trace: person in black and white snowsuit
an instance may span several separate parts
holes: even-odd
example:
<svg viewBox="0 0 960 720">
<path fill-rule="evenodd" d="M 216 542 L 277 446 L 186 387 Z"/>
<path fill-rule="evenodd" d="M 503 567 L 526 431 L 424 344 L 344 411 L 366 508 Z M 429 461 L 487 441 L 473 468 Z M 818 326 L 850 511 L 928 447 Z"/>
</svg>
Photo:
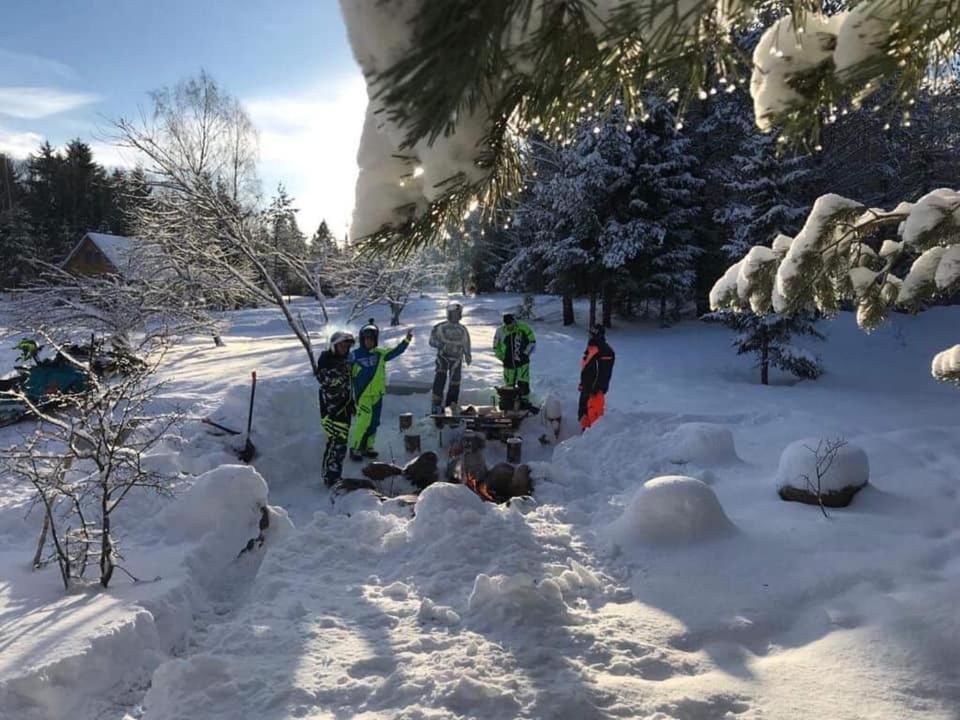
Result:
<svg viewBox="0 0 960 720">
<path fill-rule="evenodd" d="M 470 336 L 468 331 L 460 322 L 462 315 L 462 304 L 453 301 L 447 307 L 447 320 L 434 326 L 429 339 L 429 345 L 437 350 L 434 381 L 432 391 L 432 413 L 437 414 L 442 412 L 444 407 L 458 404 L 460 390 L 462 366 L 465 361 L 468 366 L 472 361 Z M 449 384 L 445 399 L 443 393 L 449 375 Z"/>
<path fill-rule="evenodd" d="M 319 400 L 322 426 L 327 436 L 327 442 L 323 457 L 323 481 L 329 488 L 341 479 L 343 462 L 346 455 L 351 418 L 355 413 L 355 404 L 353 396 L 351 371 L 347 356 L 354 342 L 352 333 L 339 331 L 330 336 L 330 348 L 322 352 L 318 358 L 316 376 L 319 383 Z"/>
</svg>

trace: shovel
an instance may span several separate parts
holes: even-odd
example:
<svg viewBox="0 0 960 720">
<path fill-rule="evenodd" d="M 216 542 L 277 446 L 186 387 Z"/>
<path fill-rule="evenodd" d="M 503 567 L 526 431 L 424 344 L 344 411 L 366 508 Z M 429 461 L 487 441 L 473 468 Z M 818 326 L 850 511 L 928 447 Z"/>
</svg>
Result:
<svg viewBox="0 0 960 720">
<path fill-rule="evenodd" d="M 245 445 L 238 453 L 238 458 L 245 463 L 249 463 L 256 455 L 256 449 L 250 438 L 252 423 L 252 418 L 256 385 L 256 370 L 251 373 L 252 380 L 251 393 L 250 398 Z"/>
</svg>

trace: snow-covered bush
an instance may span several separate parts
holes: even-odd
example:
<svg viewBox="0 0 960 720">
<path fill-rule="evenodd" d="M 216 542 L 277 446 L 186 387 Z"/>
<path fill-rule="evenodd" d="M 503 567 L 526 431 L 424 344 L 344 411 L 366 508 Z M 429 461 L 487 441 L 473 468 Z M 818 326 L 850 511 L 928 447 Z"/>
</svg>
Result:
<svg viewBox="0 0 960 720">
<path fill-rule="evenodd" d="M 689 544 L 722 537 L 734 532 L 734 526 L 726 515 L 713 490 L 703 482 L 689 476 L 661 476 L 648 481 L 636 492 L 622 515 L 616 522 L 613 529 L 619 545 L 627 545 L 636 540 L 647 543 L 674 545 Z"/>
<path fill-rule="evenodd" d="M 842 507 L 848 505 L 854 495 L 869 482 L 869 463 L 865 451 L 840 439 L 809 438 L 791 443 L 782 452 L 775 480 L 776 488 L 781 498 L 829 507 Z"/>
</svg>

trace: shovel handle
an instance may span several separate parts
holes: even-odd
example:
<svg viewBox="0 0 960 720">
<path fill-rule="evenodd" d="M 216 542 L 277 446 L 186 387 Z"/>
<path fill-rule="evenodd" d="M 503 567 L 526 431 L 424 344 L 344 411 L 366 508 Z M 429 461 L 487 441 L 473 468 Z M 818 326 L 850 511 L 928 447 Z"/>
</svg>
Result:
<svg viewBox="0 0 960 720">
<path fill-rule="evenodd" d="M 248 442 L 251 431 L 252 425 L 252 415 L 253 411 L 257 376 L 256 375 L 256 370 L 251 373 L 252 382 L 250 400 L 248 413 L 247 436 Z"/>
</svg>

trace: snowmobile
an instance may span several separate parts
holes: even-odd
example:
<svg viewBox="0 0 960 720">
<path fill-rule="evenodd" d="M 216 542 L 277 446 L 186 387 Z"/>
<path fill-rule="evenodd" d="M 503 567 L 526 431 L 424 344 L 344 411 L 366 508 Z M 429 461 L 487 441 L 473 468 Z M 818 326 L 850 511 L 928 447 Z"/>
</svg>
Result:
<svg viewBox="0 0 960 720">
<path fill-rule="evenodd" d="M 0 379 L 0 427 L 17 423 L 31 416 L 30 405 L 41 408 L 54 406 L 62 401 L 62 396 L 82 393 L 89 388 L 91 372 L 99 376 L 107 376 L 114 373 L 127 373 L 144 362 L 128 352 L 120 350 L 104 351 L 101 342 L 92 341 L 87 345 L 67 344 L 54 357 L 41 360 L 38 355 L 44 349 L 33 340 L 24 337 L 15 347 L 21 353 L 13 372 Z M 23 401 L 16 396 L 24 395 L 29 403 Z M 77 363 L 85 363 L 85 368 Z"/>
</svg>

